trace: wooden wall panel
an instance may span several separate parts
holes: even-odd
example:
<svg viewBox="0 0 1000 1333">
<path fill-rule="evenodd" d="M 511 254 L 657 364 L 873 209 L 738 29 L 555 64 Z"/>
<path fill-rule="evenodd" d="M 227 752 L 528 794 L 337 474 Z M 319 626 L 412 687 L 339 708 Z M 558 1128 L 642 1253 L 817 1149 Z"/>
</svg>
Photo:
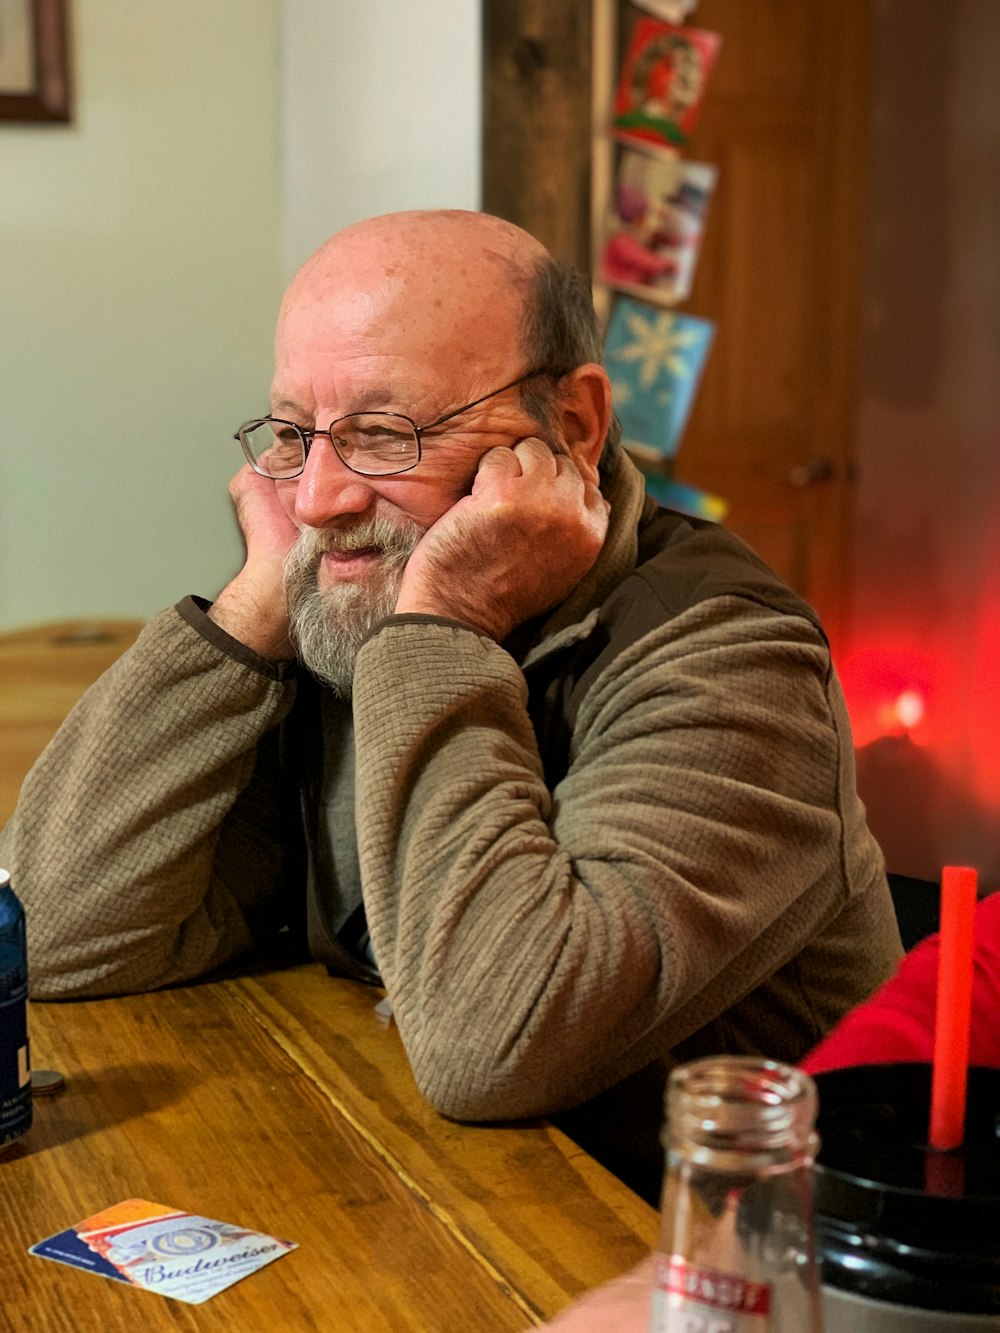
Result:
<svg viewBox="0 0 1000 1333">
<path fill-rule="evenodd" d="M 484 0 L 483 209 L 520 225 L 540 239 L 557 256 L 589 271 L 590 253 L 591 43 L 591 8 L 588 0 Z"/>
</svg>

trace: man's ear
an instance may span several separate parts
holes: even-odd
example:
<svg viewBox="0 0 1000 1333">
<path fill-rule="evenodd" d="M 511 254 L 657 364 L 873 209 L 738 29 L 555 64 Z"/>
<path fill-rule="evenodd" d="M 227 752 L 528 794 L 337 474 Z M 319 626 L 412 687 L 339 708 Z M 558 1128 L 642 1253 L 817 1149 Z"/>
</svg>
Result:
<svg viewBox="0 0 1000 1333">
<path fill-rule="evenodd" d="M 595 363 L 587 363 L 576 368 L 560 381 L 560 423 L 566 446 L 580 469 L 592 482 L 597 483 L 597 466 L 610 423 L 612 407 L 612 395 L 610 381 L 603 367 Z"/>
</svg>

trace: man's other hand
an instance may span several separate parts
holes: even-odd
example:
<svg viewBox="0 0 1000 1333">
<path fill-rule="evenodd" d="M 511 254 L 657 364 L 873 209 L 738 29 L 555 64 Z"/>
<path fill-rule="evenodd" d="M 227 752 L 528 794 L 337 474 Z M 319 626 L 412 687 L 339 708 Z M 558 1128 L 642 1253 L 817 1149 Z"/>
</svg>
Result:
<svg viewBox="0 0 1000 1333">
<path fill-rule="evenodd" d="M 607 532 L 609 506 L 596 486 L 596 474 L 585 477 L 569 455 L 555 453 L 539 438 L 526 438 L 512 448 L 494 448 L 482 456 L 470 494 L 459 501 L 426 531 L 406 567 L 395 611 L 441 615 L 467 623 L 501 643 L 519 624 L 559 604 L 592 568 Z"/>
</svg>

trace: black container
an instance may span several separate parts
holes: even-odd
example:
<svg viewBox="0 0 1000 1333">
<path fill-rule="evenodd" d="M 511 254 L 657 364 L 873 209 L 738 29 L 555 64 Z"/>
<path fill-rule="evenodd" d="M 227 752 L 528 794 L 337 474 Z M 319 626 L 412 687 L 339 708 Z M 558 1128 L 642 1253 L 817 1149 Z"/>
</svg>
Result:
<svg viewBox="0 0 1000 1333">
<path fill-rule="evenodd" d="M 0 869 L 0 1152 L 30 1130 L 32 1122 L 32 1102 L 27 1024 L 27 961 L 24 911 L 11 886 L 8 871 Z"/>
<path fill-rule="evenodd" d="M 959 1330 L 1000 1329 L 1000 1069 L 972 1068 L 969 1072 L 965 1144 L 945 1153 L 928 1147 L 931 1067 L 925 1063 L 857 1067 L 816 1076 L 820 1107 L 817 1126 L 821 1141 L 816 1167 L 817 1238 L 821 1255 L 827 1332 L 877 1330 Z"/>
</svg>

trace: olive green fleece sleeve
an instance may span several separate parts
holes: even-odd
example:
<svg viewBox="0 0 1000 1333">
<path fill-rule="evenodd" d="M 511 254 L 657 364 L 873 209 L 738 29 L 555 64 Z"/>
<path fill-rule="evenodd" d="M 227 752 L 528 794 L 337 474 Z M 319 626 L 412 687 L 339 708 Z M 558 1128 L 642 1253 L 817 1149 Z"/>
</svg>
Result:
<svg viewBox="0 0 1000 1333">
<path fill-rule="evenodd" d="M 27 914 L 31 992 L 35 999 L 81 997 L 147 989 L 196 976 L 249 946 L 255 925 L 271 913 L 282 857 L 273 788 L 274 730 L 291 705 L 296 687 L 290 673 L 229 639 L 191 598 L 151 620 L 132 647 L 81 698 L 24 782 L 16 812 L 0 835 L 0 864 L 8 865 Z"/>
<path fill-rule="evenodd" d="M 589 690 L 578 715 L 568 774 L 548 791 L 528 714 L 526 682 L 513 658 L 489 640 L 459 626 L 389 621 L 362 646 L 355 679 L 358 847 L 372 941 L 417 1081 L 438 1110 L 463 1120 L 546 1114 L 575 1105 L 647 1064 L 759 989 L 869 891 L 885 891 L 881 860 L 850 782 L 842 779 L 851 741 L 825 643 L 808 621 L 727 596 L 702 603 L 634 643 Z M 837 939 L 830 956 L 848 961 L 821 979 L 832 997 L 783 995 L 781 1003 L 845 1006 L 861 998 L 896 964 L 899 937 L 883 913 L 877 940 L 861 940 L 861 912 L 854 941 Z"/>
</svg>

